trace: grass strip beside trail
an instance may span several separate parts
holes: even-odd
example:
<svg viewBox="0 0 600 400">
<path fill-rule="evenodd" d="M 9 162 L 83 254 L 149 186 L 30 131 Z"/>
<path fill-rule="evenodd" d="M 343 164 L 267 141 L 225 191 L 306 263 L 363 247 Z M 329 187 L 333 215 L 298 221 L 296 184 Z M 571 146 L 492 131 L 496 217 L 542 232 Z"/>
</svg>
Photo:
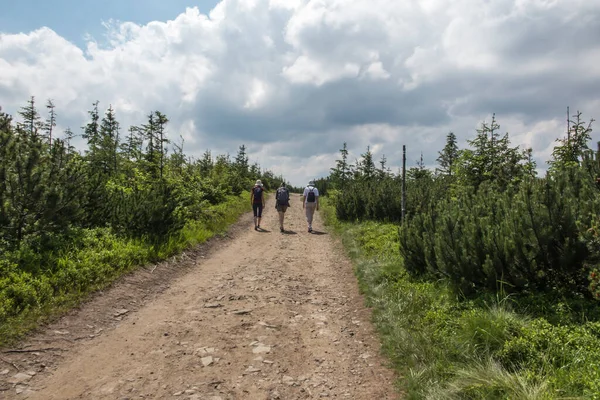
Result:
<svg viewBox="0 0 600 400">
<path fill-rule="evenodd" d="M 243 213 L 248 211 L 248 192 L 238 196 L 229 196 L 225 202 L 209 207 L 203 220 L 190 222 L 177 234 L 170 237 L 162 243 L 154 244 L 141 240 L 120 238 L 107 228 L 81 230 L 77 245 L 53 255 L 53 266 L 41 273 L 28 272 L 0 260 L 0 346 L 10 345 L 41 324 L 64 313 L 81 302 L 91 293 L 106 287 L 124 274 L 140 266 L 161 261 L 188 249 L 205 242 L 209 239 L 226 231 Z"/>
<path fill-rule="evenodd" d="M 353 262 L 360 287 L 373 311 L 373 318 L 382 343 L 382 350 L 399 376 L 398 388 L 410 399 L 600 399 L 600 323 L 578 316 L 556 298 L 539 297 L 534 301 L 543 302 L 552 318 L 539 315 L 532 316 L 520 311 L 526 306 L 524 302 L 509 297 L 489 296 L 467 301 L 459 298 L 442 282 L 415 281 L 404 271 L 398 249 L 398 229 L 397 225 L 372 222 L 344 223 L 337 220 L 334 207 L 323 198 L 321 210 L 326 223 L 342 241 Z"/>
</svg>

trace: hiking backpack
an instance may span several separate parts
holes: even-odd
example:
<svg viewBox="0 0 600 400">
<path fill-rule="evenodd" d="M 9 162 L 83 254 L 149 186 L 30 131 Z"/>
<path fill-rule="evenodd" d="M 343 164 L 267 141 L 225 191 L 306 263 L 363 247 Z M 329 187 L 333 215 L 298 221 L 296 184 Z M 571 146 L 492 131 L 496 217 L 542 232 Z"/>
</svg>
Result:
<svg viewBox="0 0 600 400">
<path fill-rule="evenodd" d="M 278 188 L 277 201 L 279 205 L 288 205 L 289 199 L 289 193 L 287 188 L 280 188 L 279 190 Z"/>
<path fill-rule="evenodd" d="M 307 195 L 307 199 L 306 201 L 311 203 L 314 202 L 315 202 L 315 197 L 314 188 L 309 188 L 309 191 Z"/>
<path fill-rule="evenodd" d="M 254 203 L 262 203 L 262 199 L 263 189 L 260 187 L 256 187 L 252 190 L 254 190 Z"/>
</svg>

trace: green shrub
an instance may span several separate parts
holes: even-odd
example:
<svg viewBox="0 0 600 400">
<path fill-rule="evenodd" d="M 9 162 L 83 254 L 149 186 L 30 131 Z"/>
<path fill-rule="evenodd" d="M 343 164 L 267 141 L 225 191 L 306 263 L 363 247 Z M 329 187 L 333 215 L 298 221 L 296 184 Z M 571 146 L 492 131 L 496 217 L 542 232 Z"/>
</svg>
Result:
<svg viewBox="0 0 600 400">
<path fill-rule="evenodd" d="M 576 173 L 566 173 L 546 180 L 523 183 L 515 194 L 506 191 L 501 193 L 483 184 L 477 193 L 463 192 L 457 198 L 440 201 L 434 210 L 417 215 L 400 228 L 400 251 L 408 271 L 416 276 L 428 276 L 435 279 L 448 279 L 459 292 L 469 295 L 486 290 L 494 292 L 505 284 L 505 290 L 516 292 L 561 291 L 565 293 L 587 293 L 588 280 L 584 265 L 590 253 L 582 234 L 593 222 L 591 217 L 600 212 L 600 197 L 590 181 Z"/>
<path fill-rule="evenodd" d="M 581 398 L 600 399 L 600 324 L 597 320 L 597 307 L 589 299 L 527 294 L 519 296 L 494 296 L 483 293 L 468 300 L 460 296 L 443 280 L 430 281 L 417 279 L 405 271 L 402 258 L 393 248 L 397 242 L 396 226 L 371 222 L 357 223 L 344 223 L 337 220 L 330 202 L 324 200 L 322 211 L 327 222 L 341 238 L 354 262 L 361 289 L 365 293 L 367 302 L 373 309 L 373 318 L 381 338 L 383 350 L 398 373 L 400 387 L 409 399 L 540 399 Z"/>
<path fill-rule="evenodd" d="M 503 347 L 506 341 L 511 339 L 517 335 L 522 327 L 526 325 L 526 320 L 503 306 L 496 305 L 487 309 L 475 308 L 466 311 L 458 318 L 459 333 L 459 340 L 470 347 L 469 351 L 474 354 L 487 355 L 492 356 Z"/>
<path fill-rule="evenodd" d="M 80 229 L 73 233 L 69 246 L 44 257 L 44 263 L 35 274 L 24 270 L 17 263 L 22 255 L 34 253 L 25 248 L 11 254 L 5 254 L 5 258 L 0 263 L 0 343 L 5 343 L 24 333 L 48 312 L 65 304 L 69 304 L 90 292 L 104 286 L 131 269 L 144 263 L 159 261 L 190 247 L 198 244 L 223 231 L 248 209 L 248 196 L 245 192 L 243 196 L 228 196 L 223 203 L 208 207 L 204 219 L 200 221 L 189 221 L 183 229 L 159 243 L 141 239 L 127 239 L 118 235 L 110 228 Z"/>
<path fill-rule="evenodd" d="M 521 327 L 518 333 L 512 338 L 506 341 L 497 354 L 497 358 L 505 365 L 510 368 L 518 367 L 533 376 L 538 373 L 543 372 L 547 373 L 550 386 L 558 393 L 562 395 L 600 395 L 600 326 L 598 322 L 581 325 L 552 325 L 542 318 L 538 318 L 526 326 Z"/>
</svg>

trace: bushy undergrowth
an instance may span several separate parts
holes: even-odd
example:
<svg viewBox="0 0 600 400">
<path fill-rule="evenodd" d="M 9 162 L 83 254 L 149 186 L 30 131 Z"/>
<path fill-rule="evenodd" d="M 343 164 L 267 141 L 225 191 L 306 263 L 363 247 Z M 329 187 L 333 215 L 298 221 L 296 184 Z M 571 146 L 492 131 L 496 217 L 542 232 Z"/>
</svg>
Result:
<svg viewBox="0 0 600 400">
<path fill-rule="evenodd" d="M 157 262 L 207 240 L 225 229 L 247 210 L 249 194 L 245 192 L 240 196 L 227 196 L 222 203 L 206 208 L 204 218 L 188 222 L 181 230 L 160 243 L 137 238 L 124 238 L 116 234 L 109 228 L 82 229 L 75 233 L 70 246 L 45 257 L 44 264 L 46 268 L 42 271 L 27 271 L 19 268 L 17 264 L 28 253 L 27 249 L 4 255 L 0 263 L 0 344 L 5 344 L 15 339 L 38 323 L 40 319 L 81 299 L 85 294 L 105 286 L 124 273 L 137 266 L 152 262 Z"/>
<path fill-rule="evenodd" d="M 129 127 L 126 136 L 111 105 L 102 116 L 97 101 L 88 113 L 89 119 L 80 135 L 87 143 L 86 150 L 79 150 L 71 144 L 76 134 L 68 129 L 62 134 L 56 131 L 56 113 L 52 100 L 47 103 L 48 118 L 43 120 L 34 97 L 17 114 L 17 120 L 0 110 L 0 320 L 0 343 L 17 336 L 39 317 L 105 284 L 134 266 L 162 259 L 204 240 L 238 218 L 242 204 L 247 207 L 248 196 L 255 179 L 261 179 L 267 189 L 277 187 L 284 178 L 250 163 L 244 144 L 240 147 L 234 159 L 224 153 L 214 157 L 208 149 L 199 160 L 183 153 L 184 141 L 173 143 L 169 138 L 168 117 L 159 111 L 151 111 L 145 124 Z"/>
<path fill-rule="evenodd" d="M 600 197 L 593 181 L 577 170 L 569 174 L 523 183 L 514 192 L 498 192 L 495 188 L 482 185 L 477 193 L 466 192 L 440 202 L 429 212 L 415 215 L 400 229 L 400 251 L 408 271 L 416 275 L 447 279 L 456 289 L 464 294 L 486 291 L 496 291 L 501 283 L 513 292 L 537 292 L 558 291 L 588 294 L 588 275 L 584 268 L 584 263 L 589 260 L 590 252 L 586 244 L 585 231 L 594 224 L 595 217 L 600 211 Z"/>
<path fill-rule="evenodd" d="M 407 273 L 397 249 L 399 239 L 397 226 L 378 222 L 344 223 L 337 220 L 334 207 L 324 201 L 322 209 L 328 224 L 333 226 L 353 259 L 361 287 L 374 311 L 374 319 L 381 336 L 383 350 L 398 373 L 400 390 L 410 399 L 570 399 L 576 398 L 600 399 L 600 322 L 590 307 L 578 305 L 574 300 L 541 297 L 532 302 L 532 298 L 501 295 L 482 294 L 467 300 L 458 297 L 446 281 L 420 281 Z"/>
<path fill-rule="evenodd" d="M 409 168 L 404 175 L 394 174 L 387 168 L 385 156 L 380 161 L 380 168 L 376 167 L 370 148 L 353 164 L 348 164 L 348 152 L 345 145 L 340 151 L 341 156 L 327 178 L 318 183 L 326 187 L 340 221 L 352 222 L 361 221 L 395 222 L 400 224 L 399 250 L 407 272 L 419 279 L 442 280 L 448 282 L 457 294 L 476 297 L 484 293 L 502 292 L 523 295 L 549 294 L 600 300 L 597 271 L 600 265 L 599 215 L 600 211 L 600 151 L 590 150 L 592 120 L 586 126 L 579 112 L 569 122 L 567 137 L 557 140 L 545 177 L 538 177 L 532 150 L 511 146 L 508 133 L 502 134 L 494 116 L 489 124 L 484 122 L 466 148 L 459 149 L 454 133 L 448 133 L 446 146 L 439 152 L 438 167 L 435 171 L 426 168 L 422 157 L 416 167 Z"/>
</svg>

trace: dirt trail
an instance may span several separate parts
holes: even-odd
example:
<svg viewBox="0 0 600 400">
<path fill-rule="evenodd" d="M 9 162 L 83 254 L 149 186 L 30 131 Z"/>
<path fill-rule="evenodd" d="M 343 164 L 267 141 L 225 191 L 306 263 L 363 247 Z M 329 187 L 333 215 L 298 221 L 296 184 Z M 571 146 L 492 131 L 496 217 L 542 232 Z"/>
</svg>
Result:
<svg viewBox="0 0 600 400">
<path fill-rule="evenodd" d="M 188 253 L 175 262 L 163 263 L 132 274 L 25 342 L 15 353 L 5 348 L 0 357 L 0 398 L 57 399 L 276 399 L 346 398 L 351 399 L 392 399 L 398 397 L 393 388 L 393 376 L 379 355 L 379 345 L 369 321 L 370 315 L 359 294 L 351 265 L 324 227 L 317 212 L 312 235 L 307 233 L 300 197 L 294 195 L 286 217 L 287 234 L 280 233 L 272 198 L 268 201 L 262 224 L 264 232 L 253 231 L 251 215 L 245 215 L 230 232 L 230 236 Z"/>
</svg>

